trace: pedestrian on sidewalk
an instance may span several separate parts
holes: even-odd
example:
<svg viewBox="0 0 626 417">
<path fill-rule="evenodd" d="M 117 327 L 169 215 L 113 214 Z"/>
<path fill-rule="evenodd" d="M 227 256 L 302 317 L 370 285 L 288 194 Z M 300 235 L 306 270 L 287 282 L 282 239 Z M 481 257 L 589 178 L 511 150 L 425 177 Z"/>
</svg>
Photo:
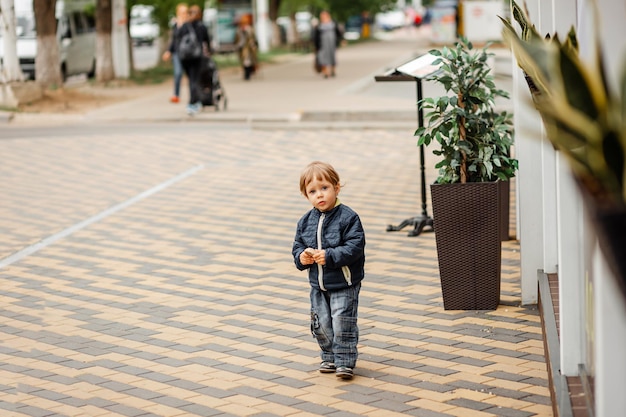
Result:
<svg viewBox="0 0 626 417">
<path fill-rule="evenodd" d="M 365 247 L 365 237 L 363 228 L 358 214 L 338 200 L 338 195 L 341 187 L 339 175 L 331 165 L 317 161 L 308 165 L 303 171 L 300 178 L 300 190 L 313 206 L 298 222 L 292 252 L 296 267 L 300 270 L 307 270 L 310 285 L 311 319 L 311 330 L 319 345 L 321 360 L 319 373 L 334 373 L 342 379 L 352 379 L 358 355 L 357 347 L 359 333 L 357 323 L 358 302 L 361 282 L 364 277 Z"/>
<path fill-rule="evenodd" d="M 235 38 L 235 42 L 241 67 L 242 67 L 244 75 L 244 80 L 250 80 L 251 75 L 255 73 L 258 63 L 258 42 L 252 26 L 252 18 L 250 14 L 246 14 L 241 16 Z"/>
<path fill-rule="evenodd" d="M 206 61 L 206 57 L 210 56 L 211 48 L 211 41 L 206 26 L 201 22 L 202 14 L 200 7 L 196 5 L 192 5 L 189 9 L 189 20 L 181 27 L 178 45 L 178 50 L 182 66 L 187 76 L 189 83 L 189 103 L 187 107 L 187 111 L 189 115 L 193 115 L 197 113 L 202 109 L 200 77 L 202 66 Z"/>
<path fill-rule="evenodd" d="M 179 3 L 176 7 L 176 16 L 171 28 L 170 43 L 168 49 L 163 54 L 162 59 L 165 61 L 172 59 L 174 80 L 174 95 L 169 99 L 173 103 L 178 103 L 180 100 L 180 88 L 183 72 L 182 65 L 177 50 L 177 46 L 179 41 L 180 31 L 181 27 L 189 20 L 189 10 L 186 3 Z"/>
<path fill-rule="evenodd" d="M 343 37 L 340 29 L 337 23 L 333 21 L 328 11 L 321 11 L 319 18 L 319 22 L 314 31 L 313 36 L 313 40 L 316 53 L 316 65 L 320 68 L 324 78 L 333 77 L 336 75 L 335 68 L 337 64 L 336 59 L 336 50 L 339 46 Z"/>
</svg>

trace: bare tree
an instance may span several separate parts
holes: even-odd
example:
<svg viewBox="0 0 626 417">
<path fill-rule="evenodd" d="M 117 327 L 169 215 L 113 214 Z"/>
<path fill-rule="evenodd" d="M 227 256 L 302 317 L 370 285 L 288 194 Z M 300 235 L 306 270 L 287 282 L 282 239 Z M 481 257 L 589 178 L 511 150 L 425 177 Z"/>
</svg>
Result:
<svg viewBox="0 0 626 417">
<path fill-rule="evenodd" d="M 96 31 L 97 35 L 96 42 L 96 80 L 100 82 L 105 82 L 114 79 L 115 73 L 113 65 L 112 48 L 112 0 L 98 0 L 96 8 Z"/>
<path fill-rule="evenodd" d="M 271 45 L 275 47 L 276 46 L 280 45 L 281 42 L 280 29 L 277 23 L 277 20 L 281 3 L 281 0 L 269 0 L 269 11 L 268 15 L 272 34 L 271 39 Z"/>
<path fill-rule="evenodd" d="M 4 49 L 4 55 L 0 70 L 0 82 L 22 81 L 24 77 L 19 65 L 19 61 L 17 56 L 16 43 L 16 20 L 13 0 L 0 0 L 0 36 L 2 37 Z"/>
<path fill-rule="evenodd" d="M 55 13 L 56 5 L 56 0 L 33 0 L 33 6 L 37 31 L 37 53 L 35 61 L 35 67 L 36 81 L 46 88 L 53 86 L 62 86 L 62 80 L 60 66 L 59 50 L 56 33 L 57 29 Z"/>
</svg>

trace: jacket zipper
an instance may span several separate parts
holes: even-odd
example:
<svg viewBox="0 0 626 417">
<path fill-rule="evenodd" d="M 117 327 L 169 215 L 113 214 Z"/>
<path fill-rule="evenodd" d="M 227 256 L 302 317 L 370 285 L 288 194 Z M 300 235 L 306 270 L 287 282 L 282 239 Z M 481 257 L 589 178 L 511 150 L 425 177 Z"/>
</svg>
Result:
<svg viewBox="0 0 626 417">
<path fill-rule="evenodd" d="M 325 218 L 325 213 L 322 213 L 318 222 L 317 233 L 317 249 L 322 251 L 322 230 L 323 222 Z M 326 291 L 323 281 L 323 266 L 318 263 L 318 283 L 322 291 Z"/>
</svg>

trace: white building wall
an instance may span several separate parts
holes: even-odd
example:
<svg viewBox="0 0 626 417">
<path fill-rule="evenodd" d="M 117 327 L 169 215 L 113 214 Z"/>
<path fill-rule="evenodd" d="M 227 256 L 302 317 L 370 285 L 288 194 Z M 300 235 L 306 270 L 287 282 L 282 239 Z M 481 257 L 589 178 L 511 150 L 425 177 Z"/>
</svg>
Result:
<svg viewBox="0 0 626 417">
<path fill-rule="evenodd" d="M 622 294 L 598 250 L 597 249 L 594 258 L 594 298 L 596 323 L 595 324 L 595 417 L 608 417 L 623 416 L 626 412 L 626 356 L 624 348 L 626 344 L 626 304 Z"/>
<path fill-rule="evenodd" d="M 556 192 L 556 153 L 542 128 L 541 137 L 541 150 L 542 176 L 541 187 L 543 206 L 542 218 L 543 238 L 543 263 L 542 268 L 545 273 L 556 273 L 558 269 L 557 209 Z M 536 26 L 540 34 L 554 33 L 554 20 L 553 1 L 536 1 L 537 17 L 530 16 L 533 22 L 537 22 Z"/>
<path fill-rule="evenodd" d="M 590 265 L 585 265 L 584 248 L 583 243 L 585 238 L 583 225 L 584 219 L 582 202 L 566 160 L 560 153 L 552 151 L 555 157 L 554 178 L 556 189 L 554 195 L 557 206 L 554 223 L 557 227 L 557 234 L 560 311 L 560 346 L 561 372 L 567 376 L 574 376 L 579 374 L 578 365 L 585 362 L 585 311 L 585 271 Z M 550 33 L 557 33 L 562 40 L 572 26 L 576 27 L 577 19 L 576 0 L 553 0 L 545 10 L 550 14 L 550 19 L 543 19 L 550 22 Z"/>
<path fill-rule="evenodd" d="M 601 256 L 596 256 L 594 270 L 595 319 L 595 368 L 596 386 L 595 395 L 596 417 L 608 417 L 624 415 L 626 408 L 626 395 L 624 395 L 626 384 L 626 356 L 624 346 L 626 346 L 626 301 L 619 290 L 616 283 Z M 596 0 L 599 10 L 598 31 L 604 53 L 603 55 L 610 88 L 617 93 L 621 75 L 625 68 L 626 48 L 626 1 Z M 590 53 L 592 38 L 588 36 L 581 40 L 581 53 Z M 584 33 L 589 36 L 590 31 Z"/>
<path fill-rule="evenodd" d="M 517 176 L 517 192 L 519 227 L 519 234 L 521 257 L 521 276 L 522 304 L 537 304 L 538 300 L 537 279 L 537 271 L 543 269 L 544 262 L 543 239 L 543 194 L 541 185 L 543 181 L 542 149 L 541 138 L 542 123 L 539 115 L 531 105 L 531 99 L 528 86 L 519 67 L 513 62 L 513 95 L 515 139 L 515 154 L 519 162 L 519 170 Z M 538 17 L 538 0 L 528 1 L 528 7 L 531 19 L 536 21 Z"/>
<path fill-rule="evenodd" d="M 600 417 L 623 416 L 626 409 L 626 356 L 623 351 L 626 344 L 626 302 L 602 257 L 586 224 L 583 204 L 576 187 L 561 156 L 556 152 L 552 161 L 541 144 L 541 124 L 533 109 L 528 109 L 528 90 L 520 71 L 514 68 L 514 102 L 516 134 L 516 149 L 520 164 L 518 196 L 522 278 L 522 303 L 531 302 L 536 281 L 532 276 L 540 268 L 549 273 L 555 249 L 560 281 L 560 300 L 561 342 L 561 371 L 567 375 L 577 375 L 579 364 L 583 363 L 595 378 L 595 416 Z M 612 0 L 595 0 L 599 10 L 599 20 L 597 25 L 593 21 L 592 0 L 528 0 L 526 4 L 532 21 L 537 24 L 541 32 L 557 32 L 564 35 L 573 23 L 578 33 L 582 58 L 593 56 L 594 32 L 599 32 L 610 86 L 616 92 L 626 55 L 626 3 Z M 552 240 L 552 218 L 556 227 L 556 244 Z M 548 195 L 553 187 L 554 196 Z"/>
<path fill-rule="evenodd" d="M 579 374 L 578 365 L 586 362 L 585 353 L 585 314 L 586 310 L 585 299 L 585 274 L 584 239 L 588 237 L 584 235 L 584 221 L 583 210 L 579 194 L 568 164 L 560 152 L 557 156 L 557 186 L 559 251 L 558 256 L 559 265 L 560 333 L 560 358 L 561 373 L 567 376 L 575 376 Z"/>
</svg>

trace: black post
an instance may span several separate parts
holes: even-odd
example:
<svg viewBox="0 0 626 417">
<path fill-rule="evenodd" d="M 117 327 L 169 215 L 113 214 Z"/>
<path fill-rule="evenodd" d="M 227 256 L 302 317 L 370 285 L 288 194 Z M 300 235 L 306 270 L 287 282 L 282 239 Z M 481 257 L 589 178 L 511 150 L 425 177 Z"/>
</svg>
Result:
<svg viewBox="0 0 626 417">
<path fill-rule="evenodd" d="M 424 126 L 424 117 L 422 107 L 418 104 L 423 100 L 422 83 L 422 79 L 438 71 L 438 66 L 431 64 L 437 60 L 437 57 L 431 54 L 427 54 L 416 58 L 397 68 L 388 71 L 384 74 L 375 76 L 375 81 L 416 81 L 418 106 L 417 111 L 418 127 Z M 408 233 L 408 236 L 419 236 L 426 226 L 430 227 L 429 231 L 434 231 L 434 223 L 432 218 L 428 215 L 427 206 L 425 168 L 425 149 L 424 145 L 420 145 L 420 168 L 421 190 L 421 204 L 422 210 L 421 215 L 403 220 L 398 226 L 389 225 L 386 230 L 389 231 L 398 231 L 408 226 L 414 226 L 413 230 Z"/>
<path fill-rule="evenodd" d="M 423 218 L 430 219 L 427 212 L 426 182 L 425 177 L 425 151 L 424 146 L 422 143 L 420 146 L 420 158 L 421 180 L 422 213 Z M 422 82 L 421 78 L 416 78 L 417 86 L 417 91 L 418 103 L 422 100 L 423 96 L 422 89 Z M 418 127 L 422 127 L 424 123 L 423 109 L 422 109 L 421 105 L 418 105 Z M 432 220 L 430 220 L 429 226 L 432 226 Z"/>
<path fill-rule="evenodd" d="M 414 226 L 413 230 L 408 233 L 408 236 L 419 236 L 426 226 L 430 226 L 430 231 L 434 231 L 434 226 L 433 219 L 428 215 L 427 208 L 426 186 L 425 173 L 425 153 L 424 145 L 420 145 L 420 158 L 421 202 L 422 212 L 420 216 L 418 216 L 404 220 L 397 226 L 390 225 L 387 227 L 387 231 L 398 231 L 408 226 Z M 418 103 L 422 101 L 422 80 L 418 77 L 414 77 L 417 85 L 417 97 Z M 418 105 L 417 115 L 418 121 L 418 127 L 423 126 L 424 122 L 423 110 L 419 104 Z"/>
</svg>

